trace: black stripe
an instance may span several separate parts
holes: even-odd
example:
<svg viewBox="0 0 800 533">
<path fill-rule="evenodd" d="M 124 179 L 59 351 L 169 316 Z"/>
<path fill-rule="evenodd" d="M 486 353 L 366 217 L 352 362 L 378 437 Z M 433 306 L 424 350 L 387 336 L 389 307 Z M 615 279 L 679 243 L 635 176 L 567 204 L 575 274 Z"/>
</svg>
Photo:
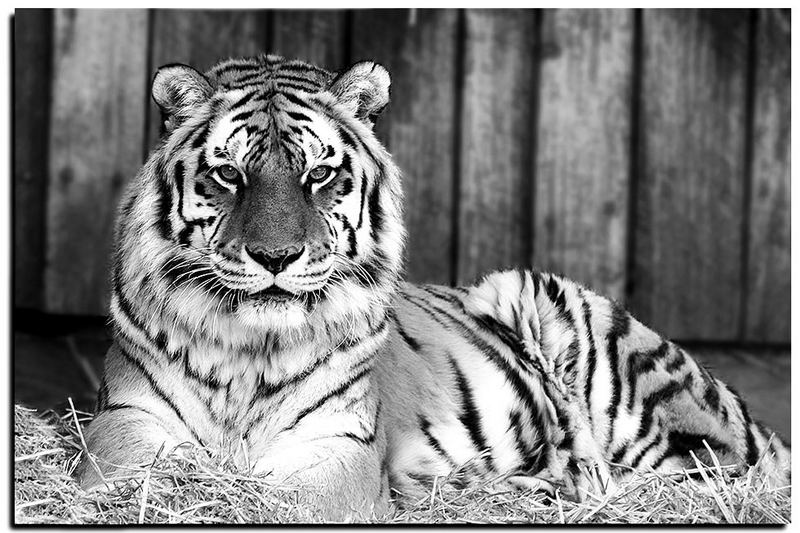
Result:
<svg viewBox="0 0 800 533">
<path fill-rule="evenodd" d="M 280 91 L 278 93 L 290 102 L 297 106 L 306 108 L 307 109 L 311 109 L 308 102 L 293 94 L 288 92 L 284 92 Z"/>
<path fill-rule="evenodd" d="M 632 411 L 635 398 L 637 379 L 643 374 L 651 371 L 655 369 L 656 362 L 662 359 L 666 356 L 670 344 L 663 340 L 660 345 L 654 350 L 643 352 L 635 352 L 628 357 L 628 368 L 627 372 L 628 382 L 628 390 L 627 407 L 628 411 Z"/>
<path fill-rule="evenodd" d="M 440 443 L 430 432 L 431 423 L 427 418 L 420 414 L 418 417 L 419 426 L 421 431 L 426 438 L 430 446 L 453 467 L 457 466 L 457 463 L 449 456 Z"/>
<path fill-rule="evenodd" d="M 239 108 L 244 106 L 256 95 L 258 91 L 253 91 L 246 93 L 246 95 L 236 102 L 229 107 L 229 113 Z"/>
<path fill-rule="evenodd" d="M 619 341 L 622 337 L 627 336 L 630 330 L 630 316 L 617 303 L 612 303 L 611 325 L 606 337 L 607 345 L 607 351 L 611 376 L 612 393 L 610 402 L 607 408 L 606 413 L 609 419 L 609 429 L 606 448 L 613 442 L 614 428 L 614 424 L 618 414 L 618 410 L 621 400 L 621 384 L 619 364 Z"/>
<path fill-rule="evenodd" d="M 466 429 L 476 450 L 480 453 L 490 449 L 484 436 L 479 412 L 475 402 L 473 393 L 465 376 L 455 361 L 452 355 L 448 353 L 446 354 L 455 377 L 456 383 L 459 389 L 462 401 L 461 404 L 461 413 L 459 416 L 459 420 Z M 489 470 L 493 470 L 492 459 L 491 452 L 484 457 L 484 462 Z"/>
<path fill-rule="evenodd" d="M 365 202 L 367 181 L 365 172 L 362 171 L 360 174 L 360 194 L 359 213 L 359 217 L 356 226 L 357 228 L 361 228 L 363 221 L 363 213 L 367 206 Z"/>
<path fill-rule="evenodd" d="M 591 314 L 589 302 L 584 298 L 582 302 L 583 319 L 586 329 L 587 340 L 589 347 L 586 355 L 587 359 L 586 379 L 584 387 L 584 394 L 586 407 L 590 425 L 594 426 L 592 412 L 591 395 L 596 363 L 596 350 L 594 338 L 591 325 Z"/>
<path fill-rule="evenodd" d="M 465 340 L 471 344 L 501 371 L 526 409 L 529 417 L 538 419 L 538 426 L 543 432 L 548 423 L 544 418 L 544 410 L 535 404 L 532 393 L 520 375 L 497 350 L 473 331 L 465 324 L 443 309 L 431 305 L 432 310 L 416 301 L 418 298 L 405 293 L 406 300 L 419 308 L 432 317 L 434 321 L 441 325 L 447 330 L 451 329 L 434 311 L 446 317 L 455 327 Z"/>
<path fill-rule="evenodd" d="M 226 140 L 224 144 L 227 148 L 227 146 L 232 138 L 242 129 L 244 129 L 248 128 L 248 124 L 244 123 L 241 124 L 237 125 L 231 132 L 226 139 Z"/>
<path fill-rule="evenodd" d="M 347 219 L 342 215 L 338 213 L 334 213 L 335 218 L 341 222 L 343 229 L 347 232 L 347 236 L 348 248 L 346 251 L 346 256 L 351 259 L 353 259 L 357 253 L 357 245 L 355 231 L 354 229 Z"/>
<path fill-rule="evenodd" d="M 531 366 L 537 370 L 541 375 L 541 379 L 545 379 L 546 372 L 535 358 L 529 352 L 520 339 L 518 335 L 507 326 L 490 315 L 473 315 L 461 309 L 479 325 L 484 332 L 495 337 L 502 343 L 514 352 L 517 362 L 521 364 L 520 366 L 529 371 Z"/>
<path fill-rule="evenodd" d="M 699 363 L 697 363 L 705 388 L 703 398 L 707 406 L 714 412 L 719 411 L 720 403 L 720 397 L 716 381 L 705 367 Z"/>
<path fill-rule="evenodd" d="M 165 403 L 170 407 L 181 422 L 190 432 L 197 442 L 204 445 L 202 440 L 192 427 L 189 426 L 181 412 L 171 397 L 166 392 L 161 389 L 154 378 L 140 361 L 129 354 L 122 345 L 118 343 L 117 345 L 122 355 L 128 361 L 144 376 L 150 386 L 151 390 Z"/>
<path fill-rule="evenodd" d="M 652 442 L 646 446 L 641 450 L 639 454 L 631 460 L 630 466 L 634 468 L 638 468 L 639 464 L 647 453 L 654 448 L 659 445 L 664 435 L 659 431 L 656 435 Z"/>
<path fill-rule="evenodd" d="M 178 160 L 175 164 L 174 169 L 174 178 L 178 192 L 178 213 L 181 219 L 185 220 L 183 213 L 184 187 L 185 166 L 182 160 Z"/>
<path fill-rule="evenodd" d="M 291 75 L 285 72 L 289 70 L 282 67 L 276 72 L 276 75 L 273 81 L 277 84 L 282 85 L 286 83 L 297 83 L 307 85 L 311 89 L 316 90 L 320 88 L 320 84 L 318 81 L 304 77 Z"/>
<path fill-rule="evenodd" d="M 515 409 L 510 411 L 509 416 L 509 426 L 513 433 L 517 450 L 521 460 L 521 464 L 520 468 L 522 472 L 531 475 L 535 474 L 541 471 L 544 465 L 545 455 L 541 450 L 535 450 L 533 445 L 527 442 L 522 433 L 522 429 L 521 413 Z"/>
<path fill-rule="evenodd" d="M 380 239 L 380 233 L 384 231 L 385 227 L 385 218 L 383 210 L 380 203 L 380 188 L 377 182 L 373 184 L 373 185 L 368 198 L 369 205 L 370 231 L 372 239 L 377 243 Z"/>
<path fill-rule="evenodd" d="M 645 397 L 642 402 L 642 415 L 639 430 L 637 434 L 637 439 L 643 439 L 650 431 L 654 408 L 659 404 L 670 400 L 685 390 L 692 375 L 687 375 L 687 380 L 682 382 L 671 380 L 664 386 Z"/>
<path fill-rule="evenodd" d="M 213 369 L 208 375 L 204 375 L 195 370 L 191 365 L 188 351 L 184 350 L 182 353 L 183 357 L 183 365 L 184 373 L 190 378 L 204 386 L 215 391 L 220 389 L 224 386 L 215 375 L 214 377 Z"/>
<path fill-rule="evenodd" d="M 620 464 L 620 462 L 628 450 L 628 445 L 629 444 L 625 443 L 619 447 L 615 453 L 612 456 L 610 460 L 611 463 Z"/>
<path fill-rule="evenodd" d="M 421 350 L 421 346 L 419 342 L 413 338 L 404 330 L 396 316 L 392 316 L 392 321 L 393 319 L 395 325 L 395 329 L 403 340 L 413 351 L 418 352 Z"/>
<path fill-rule="evenodd" d="M 337 130 L 341 138 L 343 143 L 348 146 L 355 151 L 357 151 L 361 144 L 356 141 L 354 136 L 342 125 L 340 124 Z"/>
<path fill-rule="evenodd" d="M 333 435 L 336 437 L 340 437 L 349 438 L 365 446 L 370 446 L 375 442 L 377 435 L 377 431 L 382 404 L 379 399 L 373 421 L 370 429 L 366 431 L 366 436 L 360 436 L 348 431 L 341 434 Z"/>
<path fill-rule="evenodd" d="M 655 469 L 659 466 L 668 458 L 678 456 L 676 457 L 690 458 L 689 451 L 697 453 L 707 453 L 703 440 L 707 442 L 710 448 L 716 453 L 724 453 L 729 450 L 728 446 L 714 438 L 708 435 L 691 433 L 679 431 L 671 431 L 667 437 L 668 445 L 661 457 L 653 463 L 652 468 Z"/>
<path fill-rule="evenodd" d="M 130 303 L 124 295 L 118 279 L 114 277 L 112 290 L 117 297 L 118 308 L 135 329 L 139 330 L 149 343 L 156 346 L 155 340 L 150 335 L 145 326 L 134 312 Z"/>
<path fill-rule="evenodd" d="M 251 116 L 257 112 L 256 108 L 249 110 L 242 111 L 238 113 L 230 118 L 231 123 L 240 121 L 244 121 L 251 117 Z"/>
<path fill-rule="evenodd" d="M 207 138 L 210 131 L 210 122 L 205 122 L 200 129 L 197 130 L 197 135 L 192 143 L 192 148 L 197 149 L 201 147 L 205 142 Z"/>
<path fill-rule="evenodd" d="M 304 122 L 313 122 L 311 118 L 305 114 L 299 112 L 287 111 L 286 114 L 291 118 L 297 121 Z"/>
<path fill-rule="evenodd" d="M 665 367 L 666 371 L 670 373 L 674 372 L 680 368 L 685 364 L 686 358 L 684 353 L 682 349 L 678 348 L 673 350 L 674 356 Z"/>
<path fill-rule="evenodd" d="M 759 454 L 758 450 L 751 427 L 752 421 L 746 406 L 740 395 L 730 387 L 728 387 L 733 394 L 740 410 L 741 411 L 745 430 L 746 454 L 745 460 L 748 465 L 755 465 L 758 459 Z"/>
<path fill-rule="evenodd" d="M 351 388 L 357 382 L 366 376 L 372 370 L 372 366 L 367 366 L 354 376 L 323 396 L 312 405 L 302 410 L 289 425 L 283 428 L 280 432 L 291 430 L 304 418 L 321 407 L 326 403 L 333 398 L 341 395 Z"/>
<path fill-rule="evenodd" d="M 318 368 L 329 361 L 334 352 L 330 351 L 324 356 L 318 360 L 312 363 L 298 373 L 276 382 L 265 382 L 263 374 L 257 385 L 254 395 L 249 404 L 248 410 L 252 408 L 258 400 L 268 398 L 276 394 L 287 387 L 307 378 Z"/>
</svg>

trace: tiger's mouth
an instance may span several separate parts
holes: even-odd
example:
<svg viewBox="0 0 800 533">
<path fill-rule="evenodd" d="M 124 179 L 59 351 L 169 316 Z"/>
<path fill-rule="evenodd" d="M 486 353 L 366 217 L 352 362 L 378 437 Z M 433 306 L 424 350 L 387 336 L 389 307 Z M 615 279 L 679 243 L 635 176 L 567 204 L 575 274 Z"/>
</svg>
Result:
<svg viewBox="0 0 800 533">
<path fill-rule="evenodd" d="M 273 285 L 268 288 L 248 295 L 250 299 L 261 301 L 278 302 L 285 302 L 293 300 L 303 300 L 302 295 L 291 292 L 274 285 Z"/>
</svg>

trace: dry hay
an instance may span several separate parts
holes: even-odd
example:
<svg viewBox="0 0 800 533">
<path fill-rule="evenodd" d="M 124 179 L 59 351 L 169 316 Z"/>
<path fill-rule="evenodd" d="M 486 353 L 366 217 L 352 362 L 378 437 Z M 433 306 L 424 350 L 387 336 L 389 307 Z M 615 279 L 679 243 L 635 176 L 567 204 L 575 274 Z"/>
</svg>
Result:
<svg viewBox="0 0 800 533">
<path fill-rule="evenodd" d="M 250 523 L 305 523 L 315 521 L 313 514 L 296 503 L 296 494 L 289 488 L 276 487 L 255 476 L 236 470 L 226 458 L 212 457 L 201 451 L 190 451 L 182 456 L 170 455 L 118 479 L 109 491 L 87 493 L 78 488 L 70 474 L 82 444 L 78 421 L 85 422 L 89 415 L 72 411 L 60 419 L 52 414 L 46 422 L 33 411 L 16 405 L 15 410 L 15 523 L 22 524 Z M 387 515 L 373 518 L 373 523 L 634 523 L 712 523 L 785 524 L 790 520 L 790 490 L 767 489 L 753 469 L 745 476 L 733 477 L 723 466 L 699 464 L 697 472 L 708 481 L 701 486 L 684 476 L 666 476 L 653 473 L 638 475 L 621 484 L 613 494 L 593 496 L 581 503 L 525 492 L 494 491 L 485 486 L 457 489 L 446 479 L 435 479 L 426 498 L 401 507 L 394 506 Z"/>
</svg>

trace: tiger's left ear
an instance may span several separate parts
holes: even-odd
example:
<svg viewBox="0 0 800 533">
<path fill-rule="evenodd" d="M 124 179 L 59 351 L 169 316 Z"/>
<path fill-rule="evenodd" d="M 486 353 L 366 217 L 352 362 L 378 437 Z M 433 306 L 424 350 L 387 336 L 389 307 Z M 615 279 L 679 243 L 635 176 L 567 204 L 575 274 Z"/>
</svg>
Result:
<svg viewBox="0 0 800 533">
<path fill-rule="evenodd" d="M 371 61 L 361 61 L 337 76 L 330 85 L 329 90 L 337 99 L 340 104 L 350 111 L 353 115 L 372 126 L 376 118 L 388 103 L 391 80 L 389 73 L 382 65 Z"/>
<path fill-rule="evenodd" d="M 207 100 L 213 93 L 213 89 L 207 79 L 198 71 L 186 65 L 180 64 L 171 64 L 160 67 L 154 77 L 152 84 L 152 97 L 161 109 L 164 129 L 170 131 L 189 116 L 194 108 Z"/>
</svg>

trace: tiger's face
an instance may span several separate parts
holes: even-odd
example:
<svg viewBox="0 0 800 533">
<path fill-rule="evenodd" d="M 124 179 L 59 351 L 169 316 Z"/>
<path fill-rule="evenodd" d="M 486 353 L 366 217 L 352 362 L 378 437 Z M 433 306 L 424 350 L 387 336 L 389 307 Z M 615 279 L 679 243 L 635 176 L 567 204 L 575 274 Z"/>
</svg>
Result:
<svg viewBox="0 0 800 533">
<path fill-rule="evenodd" d="M 163 263 L 162 274 L 200 299 L 194 306 L 212 313 L 233 315 L 250 326 L 271 329 L 300 327 L 320 312 L 344 315 L 365 310 L 394 283 L 402 251 L 403 232 L 400 217 L 400 194 L 397 169 L 372 132 L 372 119 L 388 101 L 389 76 L 385 69 L 373 63 L 360 63 L 338 77 L 304 63 L 270 56 L 222 63 L 205 75 L 185 66 L 163 67 L 154 78 L 153 96 L 162 109 L 166 134 L 161 150 L 160 185 L 171 201 L 163 203 L 161 238 L 168 240 L 174 253 Z"/>
</svg>

